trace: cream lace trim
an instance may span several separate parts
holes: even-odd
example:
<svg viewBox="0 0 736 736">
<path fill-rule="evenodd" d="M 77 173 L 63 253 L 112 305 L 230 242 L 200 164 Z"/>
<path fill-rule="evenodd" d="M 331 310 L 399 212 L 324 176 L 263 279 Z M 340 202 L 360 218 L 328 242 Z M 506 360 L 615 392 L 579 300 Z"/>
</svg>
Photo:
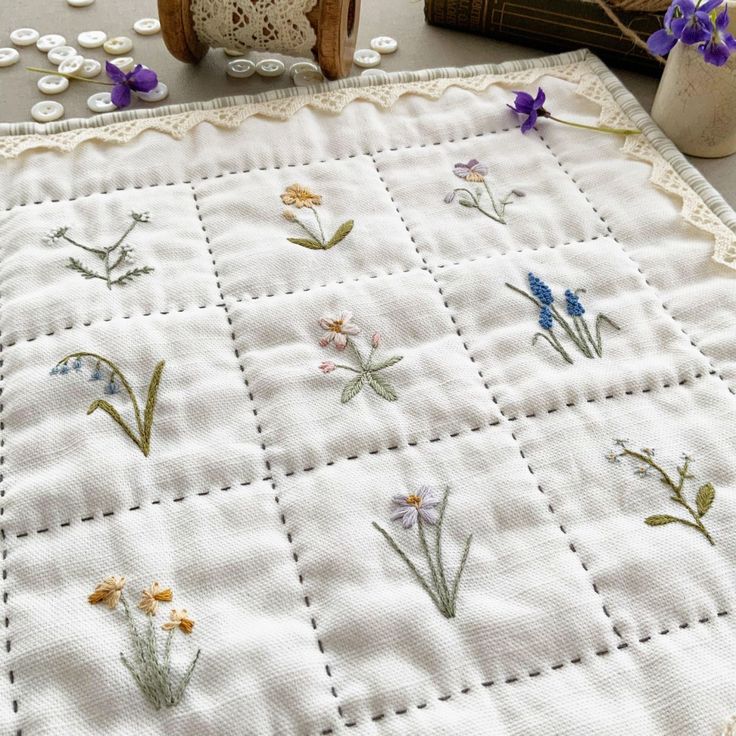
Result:
<svg viewBox="0 0 736 736">
<path fill-rule="evenodd" d="M 540 78 L 548 75 L 578 84 L 577 93 L 601 106 L 600 123 L 613 127 L 629 127 L 633 125 L 599 77 L 585 60 L 546 67 L 534 67 L 498 74 L 483 74 L 467 77 L 439 77 L 431 80 L 378 84 L 372 86 L 344 87 L 307 95 L 294 95 L 263 101 L 229 106 L 187 110 L 158 117 L 133 118 L 101 127 L 84 127 L 54 134 L 0 137 L 0 157 L 11 158 L 31 149 L 39 147 L 69 152 L 84 141 L 97 140 L 113 143 L 126 143 L 144 131 L 155 130 L 179 139 L 203 121 L 227 129 L 235 129 L 251 116 L 258 115 L 284 121 L 305 107 L 337 114 L 356 99 L 368 101 L 383 109 L 389 109 L 403 95 L 414 94 L 437 100 L 450 87 L 458 87 L 480 94 L 493 84 L 512 86 L 535 83 Z M 715 242 L 713 260 L 736 270 L 736 236 L 681 177 L 674 168 L 644 135 L 626 137 L 623 150 L 627 155 L 652 165 L 650 181 L 664 191 L 682 199 L 681 216 L 695 227 L 712 235 Z"/>
<path fill-rule="evenodd" d="M 230 48 L 243 51 L 252 48 L 300 56 L 311 56 L 311 50 L 316 44 L 315 33 L 306 15 L 315 5 L 318 0 L 227 0 L 192 0 L 191 7 L 193 22 L 198 36 L 210 46 Z"/>
</svg>

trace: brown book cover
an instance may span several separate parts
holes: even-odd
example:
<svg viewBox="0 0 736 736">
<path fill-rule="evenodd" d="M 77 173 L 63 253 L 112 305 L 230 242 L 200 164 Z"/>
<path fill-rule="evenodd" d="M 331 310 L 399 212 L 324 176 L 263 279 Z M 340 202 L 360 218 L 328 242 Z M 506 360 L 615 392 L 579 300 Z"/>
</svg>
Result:
<svg viewBox="0 0 736 736">
<path fill-rule="evenodd" d="M 556 51 L 587 47 L 614 66 L 620 66 L 659 76 L 662 65 L 626 37 L 596 3 L 585 0 L 425 0 L 425 16 L 428 23 Z M 615 11 L 624 24 L 645 39 L 662 25 L 662 13 Z"/>
</svg>

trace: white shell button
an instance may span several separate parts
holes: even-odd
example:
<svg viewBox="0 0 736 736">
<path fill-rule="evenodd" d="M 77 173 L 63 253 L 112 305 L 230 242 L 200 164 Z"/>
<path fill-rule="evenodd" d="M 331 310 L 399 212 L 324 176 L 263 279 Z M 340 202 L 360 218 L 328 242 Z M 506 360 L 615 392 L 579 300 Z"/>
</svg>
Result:
<svg viewBox="0 0 736 736">
<path fill-rule="evenodd" d="M 49 95 L 54 95 L 64 92 L 69 86 L 69 80 L 65 77 L 54 75 L 46 75 L 37 80 L 37 88 L 43 93 Z"/>
<path fill-rule="evenodd" d="M 88 98 L 87 103 L 88 108 L 93 112 L 100 113 L 110 112 L 117 109 L 111 99 L 111 94 L 108 92 L 100 92 L 92 95 Z"/>
<path fill-rule="evenodd" d="M 388 75 L 384 70 L 375 68 L 366 68 L 361 72 L 361 76 L 372 77 L 387 77 Z"/>
<path fill-rule="evenodd" d="M 63 45 L 52 48 L 47 55 L 49 62 L 58 66 L 61 62 L 70 57 L 77 55 L 77 51 L 74 47 Z"/>
<path fill-rule="evenodd" d="M 84 58 L 80 55 L 75 55 L 67 58 L 62 61 L 58 68 L 59 72 L 63 74 L 76 75 L 77 73 L 82 67 L 84 63 Z"/>
<path fill-rule="evenodd" d="M 354 56 L 354 62 L 357 66 L 366 68 L 378 66 L 381 61 L 381 55 L 377 52 L 371 49 L 360 49 L 355 51 Z"/>
<path fill-rule="evenodd" d="M 132 50 L 133 46 L 133 42 L 129 37 L 123 36 L 119 36 L 108 39 L 103 45 L 104 51 L 110 54 L 125 54 Z"/>
<path fill-rule="evenodd" d="M 40 36 L 39 32 L 32 28 L 20 28 L 10 32 L 10 39 L 13 44 L 17 46 L 28 46 L 36 43 Z"/>
<path fill-rule="evenodd" d="M 145 102 L 157 102 L 166 99 L 169 93 L 168 87 L 164 82 L 159 82 L 155 88 L 148 92 L 137 91 L 136 94 L 138 98 Z"/>
<path fill-rule="evenodd" d="M 306 71 L 315 71 L 320 72 L 320 67 L 316 64 L 312 62 L 299 61 L 292 64 L 289 68 L 289 73 L 292 78 L 299 72 Z"/>
<path fill-rule="evenodd" d="M 39 51 L 46 53 L 52 49 L 66 44 L 66 38 L 57 34 L 48 34 L 42 36 L 37 40 L 36 45 Z"/>
<path fill-rule="evenodd" d="M 79 76 L 89 79 L 97 76 L 101 73 L 102 66 L 100 62 L 94 59 L 85 59 L 79 72 Z"/>
<path fill-rule="evenodd" d="M 256 71 L 260 76 L 267 77 L 277 77 L 284 73 L 285 69 L 285 64 L 281 61 L 277 59 L 261 59 L 256 65 Z"/>
<path fill-rule="evenodd" d="M 372 39 L 370 43 L 371 49 L 381 54 L 390 54 L 395 52 L 398 47 L 398 42 L 390 36 L 379 36 Z"/>
<path fill-rule="evenodd" d="M 43 123 L 51 122 L 62 117 L 64 113 L 64 108 L 61 103 L 54 101 L 42 101 L 33 105 L 31 109 L 31 115 L 35 121 Z"/>
<path fill-rule="evenodd" d="M 85 7 L 91 5 L 96 0 L 67 0 L 68 4 L 73 7 Z"/>
<path fill-rule="evenodd" d="M 154 18 L 143 18 L 134 22 L 133 27 L 135 32 L 141 35 L 153 35 L 158 33 L 161 29 L 160 22 Z"/>
<path fill-rule="evenodd" d="M 132 70 L 135 65 L 134 57 L 117 57 L 119 58 L 112 59 L 110 63 L 118 67 L 121 71 L 128 72 Z"/>
<path fill-rule="evenodd" d="M 292 78 L 295 85 L 299 87 L 305 87 L 320 84 L 324 81 L 324 76 L 320 70 L 304 69 L 306 70 L 297 71 Z"/>
<path fill-rule="evenodd" d="M 16 49 L 9 47 L 0 48 L 0 67 L 6 67 L 11 66 L 18 62 L 20 55 Z"/>
<path fill-rule="evenodd" d="M 107 34 L 103 31 L 84 31 L 79 34 L 77 38 L 79 45 L 83 48 L 92 49 L 101 47 L 108 38 Z"/>
<path fill-rule="evenodd" d="M 235 78 L 247 78 L 252 76 L 256 70 L 256 65 L 251 61 L 247 59 L 234 59 L 228 62 L 226 72 L 228 76 Z"/>
</svg>

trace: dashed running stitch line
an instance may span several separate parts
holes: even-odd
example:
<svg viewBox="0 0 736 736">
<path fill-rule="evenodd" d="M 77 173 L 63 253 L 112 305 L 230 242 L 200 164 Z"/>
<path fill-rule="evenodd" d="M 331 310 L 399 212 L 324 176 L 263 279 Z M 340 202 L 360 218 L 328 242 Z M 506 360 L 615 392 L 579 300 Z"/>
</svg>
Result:
<svg viewBox="0 0 736 736">
<path fill-rule="evenodd" d="M 535 128 L 541 140 L 559 167 L 569 179 L 588 203 L 592 210 L 606 229 L 611 238 L 619 247 L 621 251 L 637 270 L 643 280 L 656 298 L 658 303 L 695 350 L 703 357 L 716 375 L 720 379 L 731 394 L 736 396 L 736 391 L 727 381 L 711 359 L 694 340 L 687 331 L 684 326 L 672 313 L 660 296 L 659 292 L 651 283 L 641 267 L 614 233 L 610 225 L 600 212 L 575 178 L 563 164 L 559 156 L 552 148 L 539 131 Z"/>
<path fill-rule="evenodd" d="M 383 183 L 410 238 L 418 254 L 427 267 L 428 272 L 436 284 L 442 301 L 448 313 L 457 335 L 470 360 L 474 364 L 483 385 L 489 393 L 494 404 L 503 418 L 508 421 L 496 397 L 491 390 L 468 345 L 463 335 L 446 297 L 441 284 L 421 253 L 414 237 L 387 185 L 381 174 L 377 160 L 373 158 L 374 166 L 379 177 Z M 603 612 L 609 620 L 614 633 L 620 640 L 621 637 L 602 596 L 587 566 L 581 557 L 564 526 L 557 518 L 557 514 L 546 492 L 538 481 L 534 472 L 524 453 L 523 448 L 515 433 L 511 430 L 511 435 L 525 464 L 537 487 L 546 500 L 548 509 L 562 533 L 567 539 L 568 547 L 575 556 L 588 577 L 594 591 L 600 600 Z"/>
<path fill-rule="evenodd" d="M 417 446 L 421 444 L 431 444 L 464 435 L 469 432 L 478 432 L 488 427 L 500 426 L 500 421 L 493 421 L 485 425 L 475 427 L 465 430 L 456 431 L 445 436 L 436 436 L 423 441 L 411 440 L 403 445 L 395 444 L 385 448 L 373 450 L 339 459 L 326 462 L 323 467 L 329 467 L 343 461 L 354 461 L 366 456 L 378 455 L 382 452 L 395 451 Z M 117 511 L 110 510 L 99 514 L 89 514 L 80 518 L 79 521 L 86 522 L 113 517 L 120 514 L 124 511 L 139 511 L 145 506 L 160 506 L 166 500 L 176 503 L 180 503 L 187 499 L 207 496 L 211 494 L 213 490 L 207 490 L 196 493 L 177 497 L 170 499 L 158 499 Z M 258 482 L 268 482 L 273 483 L 273 475 L 268 475 L 263 478 L 234 483 L 214 489 L 225 492 L 240 487 L 246 487 Z M 34 534 L 38 535 L 50 532 L 53 528 L 48 526 L 36 530 L 19 532 L 15 534 L 15 539 L 25 539 Z M 301 469 L 284 472 L 284 477 L 290 477 L 300 473 L 307 473 L 315 471 L 317 466 L 309 466 Z M 55 529 L 69 528 L 73 525 L 71 521 L 65 521 L 53 527 Z"/>
<path fill-rule="evenodd" d="M 307 593 L 306 584 L 299 568 L 299 558 L 295 548 L 292 535 L 289 530 L 284 512 L 280 510 L 280 499 L 276 482 L 271 472 L 271 467 L 265 442 L 262 437 L 263 433 L 254 398 L 237 345 L 237 340 L 229 310 L 225 303 L 224 311 L 231 333 L 233 348 L 251 404 L 257 431 L 260 439 L 266 470 L 271 477 L 270 481 L 275 503 L 279 509 L 279 517 L 291 549 L 292 558 L 294 562 L 299 582 L 302 589 L 304 602 L 308 612 L 311 627 L 314 632 L 319 650 L 324 659 L 324 667 L 330 686 L 330 691 L 337 703 L 337 712 L 341 719 L 343 715 L 330 666 L 328 662 L 324 646 L 319 634 L 316 618 L 311 612 L 311 603 Z M 191 184 L 191 189 L 197 214 L 209 254 L 212 260 L 213 269 L 221 299 L 225 302 L 216 261 L 200 208 L 195 187 Z"/>
<path fill-rule="evenodd" d="M 542 667 L 533 669 L 527 672 L 493 680 L 482 681 L 476 686 L 466 686 L 454 693 L 445 694 L 412 706 L 404 706 L 372 716 L 366 719 L 375 722 L 380 722 L 393 715 L 405 715 L 416 709 L 426 709 L 433 702 L 446 702 L 455 698 L 459 695 L 466 695 L 471 693 L 479 687 L 485 689 L 507 684 L 513 684 L 521 682 L 527 678 L 531 679 L 562 670 L 567 667 L 584 663 L 583 655 Z M 645 644 L 660 636 L 665 636 L 680 630 L 691 628 L 695 623 L 702 624 L 711 623 L 730 614 L 725 609 L 711 616 L 705 616 L 694 622 L 685 622 L 672 627 L 663 629 L 655 633 L 638 639 L 637 644 Z M 627 642 L 622 641 L 613 648 L 608 648 L 594 651 L 588 656 L 605 657 L 619 651 L 630 649 L 632 645 Z M 359 725 L 363 722 L 356 719 L 344 723 L 345 727 L 351 728 Z M 326 729 L 320 732 L 320 736 L 326 736 L 335 733 L 335 729 Z"/>
<path fill-rule="evenodd" d="M 683 378 L 675 382 L 667 382 L 663 384 L 638 390 L 625 390 L 624 392 L 615 394 L 607 394 L 601 398 L 589 398 L 574 402 L 568 402 L 561 406 L 533 412 L 526 414 L 514 416 L 506 416 L 506 420 L 510 422 L 517 421 L 522 418 L 528 419 L 554 413 L 563 409 L 577 406 L 584 403 L 595 403 L 604 400 L 619 399 L 625 396 L 630 396 L 640 394 L 645 394 L 660 390 L 679 386 L 690 385 L 694 380 L 709 376 L 717 375 L 714 369 L 706 373 L 700 372 L 689 377 Z"/>
<path fill-rule="evenodd" d="M 191 185 L 212 179 L 218 179 L 230 176 L 249 173 L 255 171 L 272 171 L 309 166 L 347 160 L 364 157 L 372 157 L 377 154 L 401 151 L 416 148 L 427 148 L 431 146 L 438 146 L 518 130 L 519 126 L 512 126 L 489 131 L 484 131 L 446 140 L 411 144 L 386 148 L 381 148 L 373 151 L 354 153 L 327 159 L 262 167 L 254 167 L 241 170 L 233 170 L 175 182 L 154 183 L 145 185 L 136 185 L 129 187 L 117 187 L 110 190 L 96 191 L 67 198 L 58 198 L 20 203 L 3 208 L 3 212 L 9 212 L 15 209 L 35 205 L 75 201 L 99 195 L 104 195 L 136 190 L 165 187 Z"/>
</svg>

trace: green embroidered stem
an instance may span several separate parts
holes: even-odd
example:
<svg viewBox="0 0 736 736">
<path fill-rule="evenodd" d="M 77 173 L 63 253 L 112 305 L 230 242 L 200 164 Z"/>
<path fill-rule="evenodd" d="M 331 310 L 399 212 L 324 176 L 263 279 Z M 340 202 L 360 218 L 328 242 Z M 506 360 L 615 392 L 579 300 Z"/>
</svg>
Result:
<svg viewBox="0 0 736 736">
<path fill-rule="evenodd" d="M 580 323 L 581 321 L 581 317 L 574 316 L 572 319 L 575 329 L 580 341 L 580 345 L 585 347 L 585 355 L 589 358 L 593 358 L 593 354 L 589 346 L 585 333 L 584 333 Z M 592 347 L 595 349 L 595 346 Z"/>
<path fill-rule="evenodd" d="M 629 129 L 613 128 L 605 126 L 593 126 L 561 119 L 547 113 L 546 117 L 559 123 L 573 127 L 601 133 L 616 134 L 627 136 L 630 135 L 640 134 L 642 132 L 637 129 Z"/>
<path fill-rule="evenodd" d="M 625 456 L 635 459 L 644 464 L 636 471 L 641 475 L 646 475 L 647 468 L 653 469 L 659 476 L 660 480 L 672 493 L 670 500 L 685 509 L 693 521 L 665 514 L 652 515 L 646 518 L 645 523 L 650 526 L 661 526 L 673 523 L 678 523 L 693 528 L 703 535 L 712 546 L 716 544 L 701 520 L 711 507 L 715 499 L 715 489 L 711 483 L 706 483 L 699 488 L 696 495 L 696 509 L 691 505 L 684 496 L 684 485 L 686 480 L 694 477 L 689 472 L 691 460 L 688 456 L 684 456 L 683 465 L 677 467 L 678 477 L 676 482 L 654 459 L 654 451 L 650 449 L 635 451 L 628 448 L 623 440 L 617 440 L 616 444 L 622 449 L 621 453 L 612 453 L 611 458 L 615 463 L 620 456 Z"/>
<path fill-rule="evenodd" d="M 102 363 L 110 369 L 110 386 L 117 379 L 125 390 L 132 404 L 136 426 L 135 430 L 127 423 L 115 408 L 107 400 L 99 399 L 92 402 L 86 413 L 90 415 L 99 409 L 109 415 L 121 428 L 132 441 L 136 444 L 146 457 L 149 455 L 156 401 L 162 375 L 165 365 L 165 361 L 160 361 L 155 368 L 148 387 L 145 408 L 142 416 L 139 406 L 138 401 L 130 384 L 116 364 L 103 356 L 88 352 L 78 352 L 67 355 L 56 364 L 56 368 L 67 365 L 70 360 L 90 358 L 96 361 L 97 366 L 95 370 L 99 372 L 99 367 Z"/>
<path fill-rule="evenodd" d="M 550 308 L 556 320 L 560 325 L 570 339 L 584 356 L 589 358 L 593 356 L 585 341 L 584 338 L 578 336 L 569 325 L 567 321 L 554 304 L 551 304 Z"/>
<path fill-rule="evenodd" d="M 596 333 L 596 338 L 598 354 L 602 357 L 602 340 L 600 330 L 600 324 L 605 321 L 618 332 L 621 328 L 612 320 L 605 315 L 601 314 L 597 316 L 595 323 Z M 586 327 L 587 330 L 587 324 Z"/>
<path fill-rule="evenodd" d="M 311 207 L 310 209 L 314 216 L 318 226 L 320 235 L 320 241 L 324 249 L 326 244 L 326 240 L 323 227 L 317 211 L 315 207 Z"/>
<path fill-rule="evenodd" d="M 132 222 L 114 244 L 105 248 L 97 248 L 85 245 L 75 240 L 67 235 L 67 228 L 62 228 L 46 236 L 49 242 L 63 240 L 73 246 L 96 256 L 102 263 L 103 273 L 99 273 L 82 263 L 79 259 L 70 257 L 66 265 L 67 268 L 76 272 L 86 279 L 97 279 L 105 281 L 108 290 L 112 290 L 112 286 L 122 286 L 133 281 L 137 277 L 152 273 L 154 269 L 148 266 L 136 267 L 119 276 L 115 273 L 125 262 L 131 258 L 132 249 L 124 244 L 130 234 L 138 224 L 148 222 L 148 213 L 131 213 Z"/>
<path fill-rule="evenodd" d="M 431 579 L 431 583 L 422 575 L 391 535 L 374 521 L 373 526 L 382 534 L 392 548 L 405 563 L 442 615 L 446 618 L 454 618 L 456 614 L 456 604 L 459 587 L 469 553 L 472 535 L 468 537 L 465 543 L 460 563 L 452 585 L 452 590 L 449 586 L 443 558 L 442 543 L 442 532 L 449 492 L 449 486 L 445 491 L 440 503 L 434 538 L 434 551 L 430 548 L 425 531 L 425 521 L 420 510 L 416 518 L 416 525 L 418 530 L 419 546 L 428 567 Z M 407 497 L 410 505 L 422 504 L 415 495 Z"/>
<path fill-rule="evenodd" d="M 574 362 L 559 341 L 553 330 L 550 330 L 546 333 L 536 332 L 532 339 L 532 345 L 535 345 L 538 338 L 542 338 L 548 341 L 552 347 L 556 350 L 567 363 L 573 364 Z"/>
</svg>

